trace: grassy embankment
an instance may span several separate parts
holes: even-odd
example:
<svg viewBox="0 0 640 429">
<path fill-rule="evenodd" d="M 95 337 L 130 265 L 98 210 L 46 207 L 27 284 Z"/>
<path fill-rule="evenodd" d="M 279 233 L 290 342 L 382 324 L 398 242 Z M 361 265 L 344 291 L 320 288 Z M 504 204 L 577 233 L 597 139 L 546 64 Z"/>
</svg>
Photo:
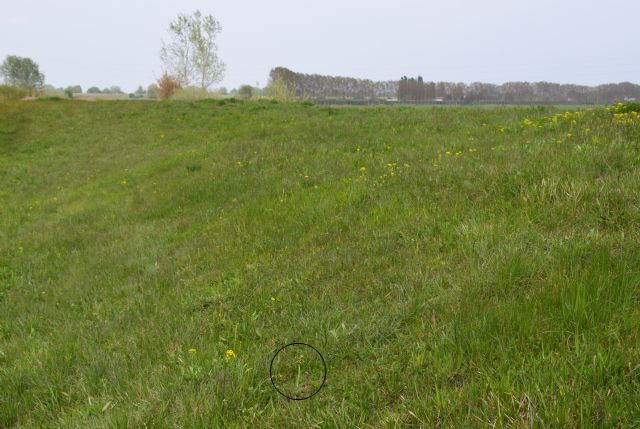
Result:
<svg viewBox="0 0 640 429">
<path fill-rule="evenodd" d="M 0 426 L 43 427 L 340 427 L 630 427 L 640 423 L 640 120 L 599 109 L 568 113 L 552 108 L 337 108 L 263 102 L 127 102 L 36 101 L 0 103 Z M 329 368 L 326 386 L 310 400 L 287 402 L 274 391 L 267 375 L 274 350 L 295 340 L 309 343 L 321 350 Z"/>
</svg>

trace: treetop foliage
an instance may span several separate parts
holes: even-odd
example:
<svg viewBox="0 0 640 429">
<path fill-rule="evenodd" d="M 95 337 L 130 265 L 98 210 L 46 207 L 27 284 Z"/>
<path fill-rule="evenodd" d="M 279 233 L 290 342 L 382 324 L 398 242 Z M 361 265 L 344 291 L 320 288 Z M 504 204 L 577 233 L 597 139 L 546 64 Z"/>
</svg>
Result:
<svg viewBox="0 0 640 429">
<path fill-rule="evenodd" d="M 170 39 L 168 42 L 163 41 L 160 56 L 165 73 L 176 78 L 181 86 L 188 86 L 194 83 L 206 90 L 224 78 L 225 64 L 218 58 L 216 39 L 221 31 L 221 24 L 211 15 L 204 15 L 198 10 L 191 15 L 182 14 L 170 23 L 168 31 Z"/>
<path fill-rule="evenodd" d="M 12 55 L 8 55 L 0 66 L 0 74 L 4 79 L 5 83 L 16 87 L 39 90 L 43 87 L 45 78 L 44 74 L 40 72 L 38 64 L 29 58 Z"/>
</svg>

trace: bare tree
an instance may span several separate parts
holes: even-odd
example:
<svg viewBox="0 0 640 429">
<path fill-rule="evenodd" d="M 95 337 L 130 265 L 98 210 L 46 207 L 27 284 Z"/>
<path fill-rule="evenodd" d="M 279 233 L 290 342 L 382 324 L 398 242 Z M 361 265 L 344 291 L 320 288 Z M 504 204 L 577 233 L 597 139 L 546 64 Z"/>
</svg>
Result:
<svg viewBox="0 0 640 429">
<path fill-rule="evenodd" d="M 175 21 L 171 22 L 169 28 L 170 41 L 168 43 L 163 40 L 160 56 L 165 72 L 176 77 L 184 87 L 196 82 L 204 91 L 214 84 L 222 80 L 226 65 L 218 58 L 216 39 L 221 31 L 221 24 L 211 15 L 203 15 L 199 10 L 191 15 L 180 14 Z"/>
</svg>

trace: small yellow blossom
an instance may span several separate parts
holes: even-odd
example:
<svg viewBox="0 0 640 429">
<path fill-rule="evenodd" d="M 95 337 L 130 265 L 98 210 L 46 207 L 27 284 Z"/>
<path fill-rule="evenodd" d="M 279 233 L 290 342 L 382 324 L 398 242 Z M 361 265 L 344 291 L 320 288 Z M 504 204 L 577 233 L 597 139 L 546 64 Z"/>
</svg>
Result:
<svg viewBox="0 0 640 429">
<path fill-rule="evenodd" d="M 276 300 L 276 298 L 272 296 L 271 299 L 272 302 L 275 302 Z"/>
<path fill-rule="evenodd" d="M 195 348 L 189 348 L 188 351 L 190 354 L 195 354 L 197 351 L 197 349 Z"/>
<path fill-rule="evenodd" d="M 228 349 L 225 353 L 225 360 L 228 361 L 229 361 L 235 358 L 236 357 L 236 353 L 232 349 Z"/>
<path fill-rule="evenodd" d="M 365 172 L 366 171 L 366 167 L 365 166 L 361 166 L 359 170 L 362 172 Z"/>
</svg>

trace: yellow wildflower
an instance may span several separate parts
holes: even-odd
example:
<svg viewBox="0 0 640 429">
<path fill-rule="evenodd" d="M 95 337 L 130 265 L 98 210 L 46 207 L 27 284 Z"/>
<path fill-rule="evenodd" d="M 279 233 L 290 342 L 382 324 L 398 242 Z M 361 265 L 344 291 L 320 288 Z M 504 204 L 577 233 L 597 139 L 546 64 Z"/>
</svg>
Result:
<svg viewBox="0 0 640 429">
<path fill-rule="evenodd" d="M 197 349 L 195 348 L 189 348 L 188 351 L 190 354 L 195 354 L 197 351 Z"/>
<path fill-rule="evenodd" d="M 228 361 L 229 361 L 235 358 L 236 357 L 236 353 L 232 349 L 228 349 L 225 353 L 225 360 Z"/>
</svg>

